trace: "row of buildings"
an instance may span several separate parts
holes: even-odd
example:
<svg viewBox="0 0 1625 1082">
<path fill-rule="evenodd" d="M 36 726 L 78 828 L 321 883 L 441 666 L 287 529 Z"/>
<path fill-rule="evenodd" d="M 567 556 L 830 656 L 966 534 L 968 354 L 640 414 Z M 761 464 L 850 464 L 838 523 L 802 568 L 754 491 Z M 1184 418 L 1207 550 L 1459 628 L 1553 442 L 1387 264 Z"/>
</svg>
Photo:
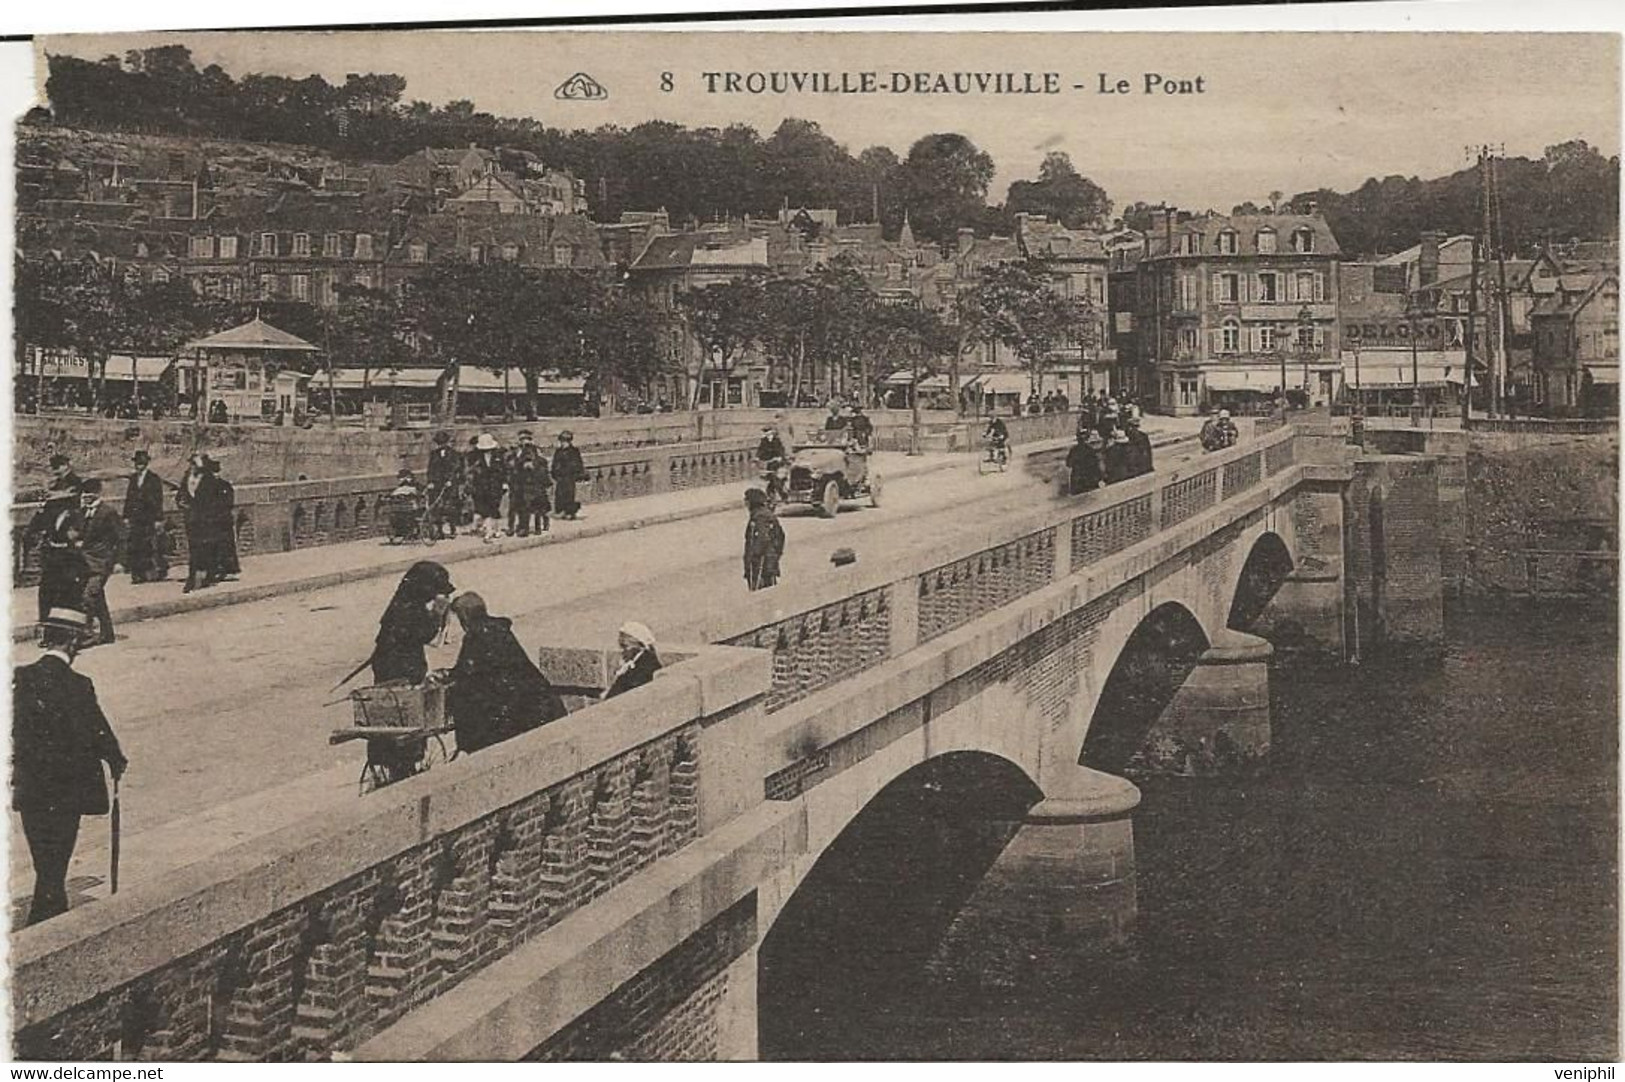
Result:
<svg viewBox="0 0 1625 1082">
<path fill-rule="evenodd" d="M 1092 325 L 1048 358 L 1037 392 L 1063 388 L 1074 401 L 1101 388 L 1135 396 L 1171 413 L 1266 409 L 1282 391 L 1313 405 L 1361 398 L 1371 407 L 1449 404 L 1472 382 L 1466 363 L 1471 238 L 1430 233 L 1409 250 L 1371 261 L 1346 256 L 1324 217 L 1314 211 L 1217 217 L 1164 210 L 1150 230 L 1073 231 L 1038 215 L 1017 215 L 1012 236 L 981 237 L 964 228 L 948 247 L 917 241 L 906 218 L 899 236 L 887 239 L 878 224 L 840 222 L 832 210 L 786 208 L 774 218 L 674 226 L 663 211 L 626 214 L 614 224 L 591 221 L 580 181 L 524 152 L 472 148 L 424 150 L 390 166 L 312 168 L 301 177 L 230 174 L 217 163 L 170 159 L 164 176 L 118 175 L 103 163 L 33 162 L 22 174 L 28 190 L 18 221 L 20 251 L 28 258 L 89 261 L 111 273 L 143 281 L 187 280 L 201 296 L 337 306 L 347 288 L 394 290 L 442 261 L 509 262 L 540 269 L 613 273 L 667 314 L 661 337 L 675 374 L 649 397 L 721 407 L 784 401 L 788 376 L 752 354 L 694 387 L 702 352 L 676 313 L 679 293 L 750 273 L 796 276 L 839 259 L 851 264 L 882 298 L 945 309 L 993 263 L 1040 258 L 1057 292 L 1089 302 Z M 1558 247 L 1481 269 L 1475 357 L 1498 359 L 1492 369 L 1505 394 L 1532 409 L 1575 410 L 1612 402 L 1618 380 L 1618 243 Z M 1004 348 L 987 342 L 960 359 L 961 386 L 975 408 L 1025 399 L 1033 382 Z M 913 376 L 878 356 L 869 367 L 875 386 L 859 391 L 847 373 L 806 371 L 800 392 L 904 400 Z M 920 390 L 942 403 L 949 381 L 943 373 L 921 382 Z"/>
</svg>

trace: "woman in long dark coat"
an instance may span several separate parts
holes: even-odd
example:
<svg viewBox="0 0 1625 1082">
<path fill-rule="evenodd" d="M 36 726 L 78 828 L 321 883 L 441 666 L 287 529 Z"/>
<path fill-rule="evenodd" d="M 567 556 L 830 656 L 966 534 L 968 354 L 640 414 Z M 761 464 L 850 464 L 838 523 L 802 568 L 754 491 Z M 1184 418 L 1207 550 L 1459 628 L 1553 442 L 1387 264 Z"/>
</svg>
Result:
<svg viewBox="0 0 1625 1082">
<path fill-rule="evenodd" d="M 370 661 L 375 685 L 397 680 L 417 685 L 423 681 L 429 671 L 424 648 L 441 633 L 453 586 L 447 571 L 441 564 L 422 560 L 407 571 L 381 619 L 373 653 Z"/>
<path fill-rule="evenodd" d="M 587 476 L 581 451 L 573 445 L 573 434 L 569 429 L 559 432 L 557 445 L 551 466 L 551 472 L 554 483 L 554 507 L 560 518 L 577 519 L 581 507 L 577 493 L 577 484 Z"/>
<path fill-rule="evenodd" d="M 221 482 L 209 469 L 211 459 L 205 454 L 193 455 L 190 469 L 175 493 L 176 504 L 184 511 L 189 563 L 188 576 L 183 592 L 213 585 L 220 576 L 222 538 L 221 523 L 229 518 L 230 507 L 222 509 L 226 498 Z"/>
<path fill-rule="evenodd" d="M 234 514 L 235 496 L 234 486 L 221 476 L 221 463 L 210 458 L 207 465 L 209 473 L 214 476 L 219 486 L 215 510 L 217 515 L 216 528 L 217 543 L 216 558 L 216 573 L 219 578 L 238 575 L 241 571 L 235 532 L 236 526 Z"/>
<path fill-rule="evenodd" d="M 448 675 L 447 710 L 454 725 L 458 751 L 473 752 L 565 716 L 567 709 L 547 679 L 529 658 L 511 630 L 511 620 L 490 615 L 481 596 L 465 592 L 451 606 L 463 629 L 463 640 L 457 662 Z"/>
</svg>

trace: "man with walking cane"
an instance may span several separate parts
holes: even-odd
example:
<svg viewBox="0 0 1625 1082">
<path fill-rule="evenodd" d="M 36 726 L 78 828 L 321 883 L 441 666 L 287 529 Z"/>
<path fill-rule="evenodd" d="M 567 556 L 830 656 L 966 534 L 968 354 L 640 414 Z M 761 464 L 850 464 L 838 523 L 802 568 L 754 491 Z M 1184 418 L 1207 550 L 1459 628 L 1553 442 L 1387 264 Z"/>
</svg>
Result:
<svg viewBox="0 0 1625 1082">
<path fill-rule="evenodd" d="M 13 678 L 13 808 L 18 811 L 35 870 L 35 888 L 27 923 L 31 925 L 68 911 L 66 878 L 82 815 L 106 815 L 110 808 L 102 765 L 105 761 L 116 786 L 128 763 L 99 705 L 92 681 L 71 668 L 91 621 L 82 611 L 54 607 L 42 622 L 43 657 L 15 670 Z M 116 890 L 118 841 L 115 798 L 112 883 Z"/>
</svg>

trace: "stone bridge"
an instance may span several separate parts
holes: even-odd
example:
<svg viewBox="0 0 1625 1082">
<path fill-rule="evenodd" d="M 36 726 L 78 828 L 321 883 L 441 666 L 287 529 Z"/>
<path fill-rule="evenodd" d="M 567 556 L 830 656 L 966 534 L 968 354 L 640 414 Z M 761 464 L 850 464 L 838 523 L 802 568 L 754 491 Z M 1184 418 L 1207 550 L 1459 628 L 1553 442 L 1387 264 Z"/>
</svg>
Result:
<svg viewBox="0 0 1625 1082">
<path fill-rule="evenodd" d="M 1438 641 L 1441 624 L 1433 462 L 1424 456 L 1355 456 L 1339 441 L 1284 427 L 1230 449 L 1086 496 L 1053 500 L 953 547 L 922 547 L 798 587 L 782 586 L 684 628 L 655 683 L 369 796 L 335 801 L 294 824 L 15 935 L 12 948 L 15 1049 L 25 1059 L 297 1060 L 748 1059 L 772 1052 L 773 1034 L 798 1025 L 795 988 L 816 964 L 816 942 L 881 920 L 898 878 L 932 871 L 895 844 L 879 862 L 856 857 L 872 808 L 899 795 L 975 803 L 995 826 L 978 876 L 947 891 L 927 946 L 955 964 L 1018 982 L 1046 961 L 1041 941 L 1118 937 L 1134 919 L 1132 770 L 1217 771 L 1267 754 L 1269 642 L 1341 658 L 1385 638 L 1411 646 Z M 561 648 L 542 652 L 556 683 L 601 686 L 605 659 Z M 1030 886 L 1035 866 L 1065 871 Z"/>
</svg>

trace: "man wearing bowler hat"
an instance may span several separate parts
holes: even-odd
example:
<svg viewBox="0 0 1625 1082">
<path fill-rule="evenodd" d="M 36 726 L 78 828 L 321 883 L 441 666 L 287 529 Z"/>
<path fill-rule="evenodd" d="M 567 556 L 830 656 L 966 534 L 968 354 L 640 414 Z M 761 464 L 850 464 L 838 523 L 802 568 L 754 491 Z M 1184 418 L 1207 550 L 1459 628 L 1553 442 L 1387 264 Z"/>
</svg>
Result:
<svg viewBox="0 0 1625 1082">
<path fill-rule="evenodd" d="M 128 535 L 127 566 L 133 583 L 164 581 L 168 572 L 163 530 L 164 482 L 150 468 L 150 458 L 146 450 L 138 450 L 132 457 L 134 472 L 130 477 L 124 498 L 123 515 Z"/>
<path fill-rule="evenodd" d="M 27 924 L 38 923 L 68 910 L 66 878 L 82 815 L 105 815 L 110 809 L 102 763 L 106 763 L 116 782 L 128 763 L 97 701 L 93 681 L 72 669 L 81 641 L 90 627 L 85 613 L 69 608 L 53 608 L 42 622 L 43 657 L 15 670 L 13 678 L 13 808 L 18 811 L 35 870 L 35 888 Z"/>
<path fill-rule="evenodd" d="M 460 519 L 465 475 L 465 461 L 452 446 L 451 432 L 441 430 L 434 435 L 434 446 L 427 459 L 427 496 L 431 510 L 433 528 L 446 537 L 455 536 L 457 525 Z"/>
</svg>

